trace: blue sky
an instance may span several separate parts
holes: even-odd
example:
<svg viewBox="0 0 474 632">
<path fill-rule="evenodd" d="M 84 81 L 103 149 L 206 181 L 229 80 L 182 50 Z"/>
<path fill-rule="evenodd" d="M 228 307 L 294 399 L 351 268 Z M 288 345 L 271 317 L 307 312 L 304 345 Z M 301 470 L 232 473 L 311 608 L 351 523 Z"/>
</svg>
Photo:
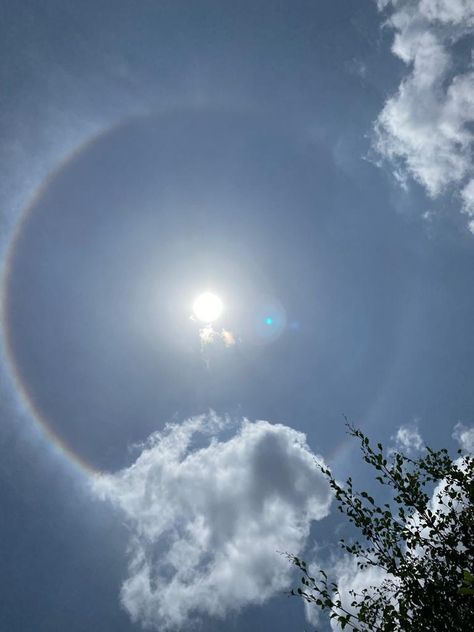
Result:
<svg viewBox="0 0 474 632">
<path fill-rule="evenodd" d="M 463 0 L 235 2 L 46 2 L 4 2 L 0 44 L 2 314 L 0 480 L 1 595 L 0 627 L 9 631 L 182 629 L 284 630 L 307 625 L 301 604 L 283 597 L 293 578 L 279 551 L 301 552 L 317 564 L 331 563 L 347 586 L 365 582 L 332 549 L 341 528 L 324 483 L 313 466 L 315 455 L 331 466 L 338 477 L 351 475 L 365 485 L 370 478 L 344 428 L 344 414 L 376 440 L 416 453 L 424 445 L 472 448 L 474 312 L 473 9 Z M 207 289 L 221 297 L 225 310 L 210 330 L 192 316 L 193 299 Z"/>
</svg>

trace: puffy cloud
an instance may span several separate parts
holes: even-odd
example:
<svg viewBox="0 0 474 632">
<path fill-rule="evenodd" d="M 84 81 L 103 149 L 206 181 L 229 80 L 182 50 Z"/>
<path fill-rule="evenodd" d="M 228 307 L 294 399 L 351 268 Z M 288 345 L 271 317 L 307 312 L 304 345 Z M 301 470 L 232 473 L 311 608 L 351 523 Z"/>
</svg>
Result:
<svg viewBox="0 0 474 632">
<path fill-rule="evenodd" d="M 474 454 L 474 426 L 468 427 L 459 422 L 454 428 L 453 434 L 453 438 L 458 442 L 462 450 L 470 454 Z"/>
<path fill-rule="evenodd" d="M 283 425 L 273 425 L 265 421 L 250 422 L 245 420 L 236 426 L 211 414 L 168 426 L 165 431 L 151 436 L 133 466 L 113 474 L 101 475 L 93 484 L 95 493 L 114 504 L 124 515 L 131 531 L 129 550 L 129 575 L 121 588 L 121 601 L 133 620 L 147 626 L 162 629 L 178 628 L 202 616 L 222 616 L 249 604 L 260 604 L 291 583 L 291 570 L 286 559 L 278 551 L 300 552 L 306 543 L 311 521 L 323 518 L 329 511 L 331 496 L 327 483 L 315 464 L 316 458 L 307 445 L 303 434 Z"/>
<path fill-rule="evenodd" d="M 451 187 L 460 195 L 464 212 L 469 216 L 469 227 L 474 233 L 474 135 L 470 126 L 474 121 L 474 65 L 472 57 L 462 68 L 455 61 L 451 47 L 465 36 L 474 34 L 474 5 L 471 0 L 423 0 L 416 2 L 409 0 L 378 0 L 379 9 L 393 9 L 386 24 L 396 30 L 392 50 L 409 68 L 395 95 L 388 99 L 375 124 L 377 150 L 395 165 L 395 173 L 402 181 L 408 173 L 424 186 L 430 196 L 435 197 Z"/>
<path fill-rule="evenodd" d="M 474 6 L 471 0 L 421 0 L 420 5 L 420 12 L 432 21 L 438 21 L 445 24 L 457 25 L 474 26 Z"/>
<path fill-rule="evenodd" d="M 470 218 L 468 223 L 470 231 L 474 234 L 474 179 L 471 179 L 467 184 L 461 191 L 461 196 L 467 213 Z"/>
<path fill-rule="evenodd" d="M 395 443 L 395 450 L 403 452 L 409 455 L 424 450 L 424 442 L 415 423 L 411 425 L 403 425 L 399 427 L 396 433 L 392 438 Z"/>
<path fill-rule="evenodd" d="M 382 586 L 383 582 L 389 580 L 393 582 L 395 578 L 387 573 L 385 570 L 375 566 L 370 566 L 363 569 L 358 568 L 356 559 L 348 555 L 343 555 L 332 559 L 330 565 L 333 579 L 338 585 L 340 598 L 343 605 L 348 612 L 355 613 L 355 609 L 350 605 L 353 600 L 352 591 L 361 596 L 362 590 L 368 590 L 370 594 L 374 594 L 375 590 Z M 311 604 L 305 603 L 305 613 L 307 621 L 313 626 L 317 626 L 320 622 L 319 608 Z M 330 619 L 331 628 L 336 632 L 340 632 L 341 628 L 336 619 Z M 309 567 L 309 572 L 315 577 L 318 573 L 320 567 L 313 563 Z"/>
<path fill-rule="evenodd" d="M 361 595 L 363 590 L 368 590 L 370 594 L 374 594 L 376 588 L 380 587 L 384 581 L 389 580 L 393 581 L 393 577 L 388 575 L 384 570 L 378 567 L 370 566 L 363 569 L 358 568 L 355 559 L 344 555 L 335 565 L 335 572 L 339 589 L 341 600 L 343 604 L 347 604 L 348 611 L 354 611 L 350 605 L 353 600 L 351 591 Z M 331 620 L 331 626 L 333 630 L 338 631 L 341 629 L 337 621 Z"/>
</svg>

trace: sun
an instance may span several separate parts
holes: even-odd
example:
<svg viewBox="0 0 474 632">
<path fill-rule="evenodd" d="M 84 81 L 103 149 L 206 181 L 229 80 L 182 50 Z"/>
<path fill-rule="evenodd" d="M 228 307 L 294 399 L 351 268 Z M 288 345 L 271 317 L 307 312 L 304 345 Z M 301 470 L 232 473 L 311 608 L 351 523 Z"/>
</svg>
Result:
<svg viewBox="0 0 474 632">
<path fill-rule="evenodd" d="M 210 292 L 205 292 L 197 297 L 193 304 L 193 313 L 199 320 L 208 323 L 213 322 L 219 318 L 223 310 L 223 305 L 218 296 Z"/>
</svg>

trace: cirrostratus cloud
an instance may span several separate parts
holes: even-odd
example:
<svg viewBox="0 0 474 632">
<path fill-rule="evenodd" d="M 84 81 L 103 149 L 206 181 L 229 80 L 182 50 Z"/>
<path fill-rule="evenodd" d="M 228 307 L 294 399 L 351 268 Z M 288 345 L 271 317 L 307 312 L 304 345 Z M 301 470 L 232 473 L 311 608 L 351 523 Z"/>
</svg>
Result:
<svg viewBox="0 0 474 632">
<path fill-rule="evenodd" d="M 401 177 L 408 173 L 424 186 L 429 195 L 434 198 L 450 188 L 460 195 L 463 211 L 467 214 L 470 231 L 474 232 L 474 135 L 472 125 L 474 121 L 474 59 L 472 53 L 472 37 L 474 33 L 474 3 L 470 0 L 377 0 L 378 8 L 393 11 L 386 23 L 396 31 L 392 51 L 407 65 L 408 70 L 395 95 L 388 99 L 376 123 L 376 146 L 380 153 L 396 165 L 396 174 Z"/>
<path fill-rule="evenodd" d="M 114 474 L 101 476 L 94 482 L 94 490 L 102 498 L 110 501 L 123 512 L 132 533 L 129 549 L 129 575 L 121 588 L 121 601 L 133 620 L 146 626 L 162 629 L 180 629 L 203 616 L 221 616 L 250 604 L 259 604 L 287 587 L 292 577 L 287 560 L 277 551 L 290 551 L 297 554 L 304 547 L 311 521 L 320 519 L 328 514 L 331 498 L 328 486 L 315 464 L 315 455 L 310 451 L 303 434 L 283 425 L 273 425 L 265 421 L 250 422 L 245 420 L 236 426 L 211 414 L 191 419 L 180 425 L 171 425 L 151 437 L 133 466 Z"/>
</svg>

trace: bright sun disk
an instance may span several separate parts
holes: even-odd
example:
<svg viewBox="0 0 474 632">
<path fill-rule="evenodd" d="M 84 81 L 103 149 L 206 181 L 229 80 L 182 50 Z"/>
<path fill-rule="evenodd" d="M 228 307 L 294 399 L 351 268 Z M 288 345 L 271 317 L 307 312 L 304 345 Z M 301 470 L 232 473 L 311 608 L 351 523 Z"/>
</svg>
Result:
<svg viewBox="0 0 474 632">
<path fill-rule="evenodd" d="M 206 292 L 197 297 L 193 305 L 193 313 L 201 321 L 209 323 L 218 319 L 222 312 L 223 308 L 222 301 L 214 293 Z"/>
</svg>

